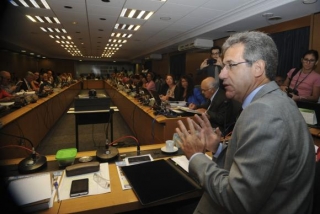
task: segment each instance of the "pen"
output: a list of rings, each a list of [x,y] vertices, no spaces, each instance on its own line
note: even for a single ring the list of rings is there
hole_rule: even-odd
[[[58,187],[59,186],[57,181],[55,181],[54,184],[56,190],[57,196],[58,203],[59,201],[60,203],[60,199]]]

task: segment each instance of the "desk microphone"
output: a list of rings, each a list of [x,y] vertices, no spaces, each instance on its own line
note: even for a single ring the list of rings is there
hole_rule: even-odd
[[[103,162],[109,161],[110,160],[116,157],[119,153],[117,148],[110,146],[113,143],[109,144],[108,135],[109,125],[112,119],[114,111],[113,109],[110,109],[110,112],[109,119],[106,131],[106,141],[105,146],[104,148],[100,148],[96,151],[96,155],[97,159]]]
[[[47,165],[47,160],[45,156],[37,155],[35,151],[35,149],[32,142],[28,139],[24,137],[8,134],[0,132],[0,134],[5,135],[12,137],[14,137],[28,141],[32,147],[32,152],[31,156],[24,159],[19,162],[18,167],[18,171],[21,173],[32,173],[37,171],[43,168]]]

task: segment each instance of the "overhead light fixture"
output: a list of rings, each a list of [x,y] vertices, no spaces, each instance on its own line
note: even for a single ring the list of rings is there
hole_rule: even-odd
[[[269,18],[268,19],[268,20],[273,21],[281,20],[283,18],[279,16],[273,16]]]
[[[41,17],[37,16],[35,16],[39,22],[44,23],[43,19]],[[50,19],[50,21],[51,21],[51,20]]]
[[[23,6],[28,7],[30,6],[23,0],[19,0],[19,1]]]
[[[160,17],[160,20],[162,20],[166,21],[171,20],[171,17]]]
[[[28,15],[25,16],[28,18],[33,22],[37,22],[32,16]]]
[[[25,53],[26,51],[25,50],[21,50],[21,52]]]
[[[303,0],[303,3],[306,4],[312,4],[317,2],[317,0]]]
[[[144,19],[146,20],[150,18],[150,16],[155,12],[151,11],[147,11],[132,9],[124,8],[121,13],[120,16],[120,17],[131,18],[140,19]]]
[[[40,8],[40,7],[36,1],[34,0],[30,0],[30,1],[34,6],[36,8]]]

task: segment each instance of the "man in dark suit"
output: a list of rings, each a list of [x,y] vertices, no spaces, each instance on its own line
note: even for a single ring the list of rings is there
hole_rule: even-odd
[[[213,128],[219,127],[223,131],[232,121],[232,108],[233,106],[231,100],[228,100],[223,89],[219,88],[219,81],[218,81],[212,77],[206,77],[201,83],[201,90],[203,94],[207,101],[204,105],[197,106],[193,104],[190,104],[189,108],[194,109],[203,113],[207,116]]]
[[[189,173],[197,179],[204,189],[204,193],[194,213],[212,213],[216,214],[235,213],[276,214],[310,214],[312,210],[314,175],[315,177],[315,151],[313,141],[306,123],[294,102],[278,86],[274,81],[278,58],[277,48],[270,36],[260,32],[246,32],[234,34],[228,38],[223,46],[224,56],[223,61],[225,65],[219,76],[223,81],[227,98],[232,98],[242,103],[243,110],[236,123],[229,143],[220,143],[221,132],[217,129],[213,131],[206,116],[195,116],[197,123],[188,118],[188,128],[179,120],[179,126],[176,130],[180,138],[180,145],[189,161]],[[217,159],[216,161],[210,160],[202,153],[207,150],[211,151]]]

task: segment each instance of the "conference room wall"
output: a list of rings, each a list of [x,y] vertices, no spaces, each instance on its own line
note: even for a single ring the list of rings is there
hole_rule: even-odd
[[[76,61],[72,60],[62,59],[53,59],[45,58],[47,59],[43,59],[39,60],[39,66],[38,64],[39,70],[37,71],[40,71],[40,69],[46,69],[44,70],[50,69],[56,73],[56,74],[63,73],[71,73],[74,77],[75,75],[75,65]]]
[[[317,38],[320,38],[320,13],[307,16],[277,24],[276,21],[269,21],[271,25],[266,27],[257,29],[257,30],[271,34],[272,33],[277,33],[297,29],[305,27],[310,27],[310,41],[309,48],[315,49],[320,51],[320,40]],[[204,74],[200,75],[196,75],[198,69],[202,61],[209,56],[208,50],[197,52],[194,50],[189,50],[186,54],[186,69],[185,73],[187,74],[189,73],[193,74],[195,83],[198,84],[200,83],[204,76]],[[169,68],[170,62],[169,58],[173,54],[177,54],[176,52],[174,53],[166,54],[162,60],[153,60],[152,67],[153,71],[159,71],[159,73],[166,69],[162,68]],[[213,45],[222,46],[227,37],[215,40]],[[320,66],[319,65],[315,71],[320,72]]]

